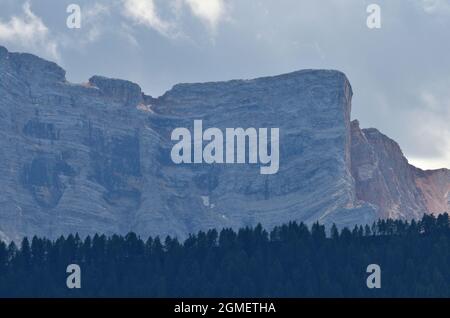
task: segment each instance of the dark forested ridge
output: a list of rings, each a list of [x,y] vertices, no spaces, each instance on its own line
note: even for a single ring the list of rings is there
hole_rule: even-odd
[[[81,296],[138,297],[450,297],[450,231],[448,213],[435,217],[426,215],[419,221],[380,220],[374,225],[339,231],[334,226],[327,236],[323,225],[315,224],[311,228],[294,222],[275,228],[269,233],[260,226],[253,228],[243,228],[236,232],[230,229],[212,230],[192,235],[182,243],[169,237],[162,241],[158,238],[149,238],[146,242],[131,232],[124,237],[116,235],[109,237],[98,235],[81,240],[76,234],[53,241],[35,237],[30,240],[25,238],[20,245],[0,243],[0,297],[27,296],[50,296],[77,297]],[[73,263],[81,267],[81,289],[68,289],[66,285],[66,266]],[[366,269],[369,264],[378,264],[381,268],[381,289],[369,289],[366,285]]]

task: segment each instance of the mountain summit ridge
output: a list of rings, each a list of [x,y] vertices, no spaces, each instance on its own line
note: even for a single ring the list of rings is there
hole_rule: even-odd
[[[448,170],[424,171],[409,165],[401,152],[387,137],[374,130],[360,129],[358,123],[350,120],[352,88],[344,73],[331,70],[303,70],[281,75],[247,80],[186,84],[178,84],[158,98],[145,95],[138,84],[129,81],[92,76],[87,84],[72,84],[65,79],[65,71],[56,64],[30,54],[10,53],[0,46],[0,145],[3,149],[0,158],[0,239],[15,240],[25,236],[39,235],[51,237],[78,232],[81,236],[96,233],[114,234],[134,231],[142,235],[170,235],[184,237],[190,233],[211,228],[251,226],[260,223],[268,228],[290,221],[333,223],[343,226],[371,223],[380,217],[417,218],[423,213],[436,213],[449,211],[450,174]],[[280,168],[277,174],[269,176],[259,175],[259,168],[251,165],[176,165],[170,160],[171,132],[175,127],[191,127],[195,119],[202,120],[206,128],[249,127],[280,127]]]

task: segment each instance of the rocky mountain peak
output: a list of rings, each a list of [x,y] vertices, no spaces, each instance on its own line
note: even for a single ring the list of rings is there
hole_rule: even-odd
[[[7,64],[21,77],[25,79],[29,83],[37,82],[42,85],[51,83],[64,82],[66,81],[65,74],[66,74],[65,70],[53,62],[48,61],[31,54],[25,53],[10,53],[5,47],[0,47],[0,60],[4,67]]]
[[[8,50],[4,47],[0,45],[0,59],[2,59],[6,57],[8,53]]]
[[[111,99],[119,103],[122,103],[128,106],[136,106],[141,102],[143,98],[141,89],[139,85],[130,81],[117,79],[113,79],[101,76],[94,76],[89,79],[89,84],[99,89],[102,95],[106,98]]]
[[[450,172],[446,169],[424,171],[409,164],[397,142],[391,139],[374,128],[360,129],[358,121],[352,121],[352,173],[355,179],[356,193],[358,199],[377,205],[380,209],[380,215],[384,217],[410,219],[419,218],[425,213],[442,213],[450,211],[449,195],[450,191]]]
[[[87,85],[76,85],[65,82],[65,71],[55,64],[29,54],[11,53],[0,47],[0,183],[0,239],[8,240],[37,235],[52,237],[77,232],[81,235],[97,233],[111,234],[132,231],[142,235],[171,235],[183,237],[190,233],[211,228],[240,227],[259,223],[268,228],[294,220],[309,224],[318,221],[328,225],[348,226],[370,223],[381,217],[416,218],[425,213],[439,213],[449,209],[449,170],[423,171],[408,164],[397,143],[375,129],[361,129],[357,121],[350,122],[352,90],[350,83],[342,72],[329,70],[304,70],[276,76],[246,80],[176,85],[159,99],[144,95],[138,85],[129,81],[93,76]],[[177,126],[192,129],[194,120],[202,120],[204,128],[214,127],[222,131],[229,127],[280,128],[280,164],[278,172],[272,175],[261,175],[257,165],[176,164],[169,159],[172,146],[171,133]]]

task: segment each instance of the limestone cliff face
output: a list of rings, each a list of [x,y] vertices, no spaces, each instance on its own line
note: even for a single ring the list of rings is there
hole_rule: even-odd
[[[370,221],[376,217],[375,207],[356,200],[350,162],[350,119],[352,90],[347,78],[341,72],[308,70],[272,77],[216,83],[186,84],[177,85],[160,98],[151,102],[149,118],[149,126],[161,136],[161,158],[159,171],[164,177],[164,191],[159,194],[170,204],[169,211],[179,210],[188,222],[203,227],[199,222],[205,223],[205,219],[201,220],[190,211],[203,212],[212,219],[208,226],[221,225],[238,226],[254,224],[260,222],[264,225],[271,226],[292,220],[299,220],[311,223],[318,220],[324,223],[348,224]],[[167,139],[174,127],[192,127],[193,119],[202,119],[205,127],[217,127],[223,130],[227,127],[280,127],[280,171],[274,175],[260,175],[258,168],[247,165],[184,166],[175,166],[167,161],[171,143]],[[199,197],[206,198],[208,202],[206,206],[199,201]]]
[[[397,143],[375,129],[360,129],[358,121],[352,121],[352,170],[356,183],[356,194],[359,199],[377,205],[380,209],[378,214],[382,217],[409,219],[421,217],[425,213],[437,214],[450,211],[450,171],[446,169],[424,171],[409,164]]]
[[[294,220],[310,223],[317,221],[327,224],[350,225],[371,222],[381,216],[418,217],[422,210],[437,212],[446,207],[443,196],[448,197],[448,172],[423,172],[408,166],[397,146],[367,131],[356,129],[350,120],[352,90],[345,75],[336,71],[306,70],[273,77],[203,84],[178,84],[160,98],[153,98],[142,93],[139,85],[126,81],[93,76],[86,85],[71,84],[65,80],[65,71],[55,64],[28,54],[11,53],[0,46],[0,186],[0,239],[17,239],[25,235],[43,235],[51,237],[77,232],[83,235],[99,232],[108,234],[134,231],[142,235],[173,235],[184,236],[189,233],[214,227],[236,227],[261,223],[267,227]],[[260,175],[259,165],[176,165],[171,161],[170,150],[174,143],[169,138],[175,127],[192,128],[195,119],[202,119],[204,128],[253,127],[280,127],[280,169],[276,175]]]

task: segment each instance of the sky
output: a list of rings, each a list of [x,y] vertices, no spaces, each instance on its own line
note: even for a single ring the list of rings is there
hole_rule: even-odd
[[[158,97],[177,83],[215,81],[275,75],[302,69],[336,69],[344,72],[350,80],[354,91],[352,118],[359,120],[362,127],[375,127],[399,143],[409,162],[424,169],[450,167],[450,0],[184,0],[0,0],[0,44],[12,51],[30,52],[56,62],[66,70],[68,81],[79,83],[86,82],[93,74],[130,80],[139,84],[146,94]],[[69,4],[77,4],[81,10],[80,28],[69,28],[66,21],[73,11],[67,12]],[[381,28],[368,28],[367,19],[372,13],[366,10],[372,3],[380,7]]]

